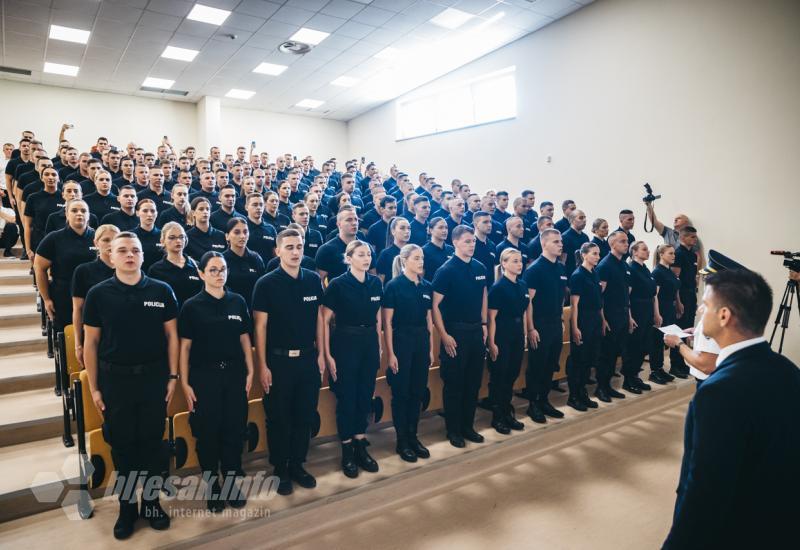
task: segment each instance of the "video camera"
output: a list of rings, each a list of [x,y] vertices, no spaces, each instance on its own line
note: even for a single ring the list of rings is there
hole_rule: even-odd
[[[661,198],[661,195],[654,195],[652,188],[649,183],[644,183],[644,187],[647,193],[643,198],[643,202],[648,203],[652,202]]]
[[[780,255],[784,257],[783,265],[791,271],[800,272],[800,252],[792,252],[780,250],[774,250],[769,253],[775,255]]]

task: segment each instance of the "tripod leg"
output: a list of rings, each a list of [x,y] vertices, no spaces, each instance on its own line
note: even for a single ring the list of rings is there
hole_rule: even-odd
[[[783,321],[781,327],[781,338],[778,353],[782,353],[782,350],[786,332],[789,325],[789,319],[792,305],[794,301],[796,289],[796,284],[790,284],[787,286],[788,298],[785,307],[785,311]],[[792,280],[790,283],[794,283]]]
[[[787,302],[790,291],[793,290],[794,285],[794,281],[788,281],[786,286],[780,303],[778,309],[774,322],[774,326],[769,342],[771,346],[775,337],[778,328],[781,323],[782,318],[784,309]],[[800,308],[800,303],[798,305]]]

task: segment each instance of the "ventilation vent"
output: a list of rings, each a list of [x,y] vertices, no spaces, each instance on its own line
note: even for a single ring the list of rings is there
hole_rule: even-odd
[[[300,42],[292,41],[286,41],[279,46],[279,51],[290,54],[297,55],[303,55],[311,51],[312,47],[308,44]]]
[[[189,92],[185,91],[170,89],[164,89],[149,87],[141,86],[139,91],[168,94],[180,96],[187,96]]]
[[[0,72],[2,72],[14,74],[27,76],[31,76],[32,72],[29,70],[17,68],[12,67],[0,66]]]

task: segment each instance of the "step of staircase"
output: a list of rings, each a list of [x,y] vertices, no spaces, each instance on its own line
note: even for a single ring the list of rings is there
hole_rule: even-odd
[[[33,306],[35,309],[36,299],[36,290],[29,281],[27,284],[3,284],[0,288],[0,306],[13,305],[19,305],[21,304]]]
[[[34,284],[28,266],[18,260],[15,266],[3,268],[0,272],[0,286],[22,284]]]
[[[62,407],[61,399],[54,395],[52,388],[47,388],[24,391],[0,395],[0,447],[8,446],[37,441],[57,436],[63,432]]]
[[[22,268],[26,269],[26,270],[30,268],[30,262],[26,260],[25,261],[18,259],[21,254],[21,249],[13,249],[15,253],[16,257],[12,258],[0,257],[0,271],[7,269],[17,269]]]
[[[12,354],[0,356],[0,395],[45,388],[51,388],[55,385],[54,364],[53,359],[47,358],[45,354],[40,351]]]
[[[41,315],[36,309],[35,305],[27,304],[18,304],[0,307],[0,328],[12,327],[35,326],[41,326]]]
[[[6,327],[0,328],[0,357],[5,357],[17,353],[39,352],[43,354],[47,351],[47,338],[42,335],[41,328],[39,324],[35,322],[22,326]],[[0,307],[0,312],[4,309]]]

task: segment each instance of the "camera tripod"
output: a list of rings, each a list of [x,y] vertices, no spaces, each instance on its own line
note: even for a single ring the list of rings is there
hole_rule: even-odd
[[[771,347],[778,328],[781,327],[781,332],[778,353],[782,352],[786,330],[788,329],[792,304],[795,303],[795,295],[798,294],[798,283],[793,280],[788,280],[774,323],[774,327],[769,342]],[[800,311],[800,300],[797,303],[799,313]]]

